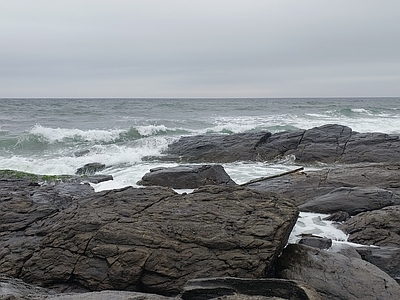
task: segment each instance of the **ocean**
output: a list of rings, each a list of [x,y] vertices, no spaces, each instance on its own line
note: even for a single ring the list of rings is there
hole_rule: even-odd
[[[161,155],[168,145],[182,136],[205,134],[229,134],[254,131],[267,130],[273,133],[287,130],[306,129],[326,124],[337,124],[346,125],[359,132],[380,132],[400,135],[400,98],[368,98],[252,99],[76,99],[2,99],[0,101],[0,169],[9,169],[47,175],[75,174],[77,169],[88,163],[97,162],[106,164],[107,168],[100,173],[113,175],[114,180],[93,185],[96,191],[123,187],[130,185],[137,187],[136,183],[151,168],[162,166],[177,166],[172,162],[150,161],[145,157]],[[236,183],[243,183],[258,177],[278,174],[297,167],[293,157],[288,157],[278,161],[254,162],[238,162],[222,165]],[[322,166],[305,166],[311,168]]]

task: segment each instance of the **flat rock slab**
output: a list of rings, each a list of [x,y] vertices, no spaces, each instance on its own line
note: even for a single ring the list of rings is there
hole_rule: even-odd
[[[297,219],[298,210],[294,202],[274,194],[237,187],[207,186],[186,195],[180,195],[169,189],[160,187],[137,189],[131,187],[117,190],[94,193],[73,202],[65,209],[60,209],[51,204],[32,203],[30,199],[9,197],[0,208],[6,208],[7,212],[13,211],[13,204],[23,213],[16,214],[4,224],[0,236],[0,272],[21,278],[28,282],[43,286],[75,289],[100,290],[112,289],[151,292],[169,295],[178,293],[186,281],[190,279],[209,276],[218,277],[222,276],[256,278],[264,277],[271,271],[274,263],[280,254]],[[26,222],[15,231],[8,224],[18,223],[18,219],[34,213],[32,221]]]
[[[400,196],[389,190],[375,187],[340,187],[342,188],[337,188],[328,193],[321,196],[318,196],[311,200],[299,206],[299,210],[318,213],[329,214],[337,213],[339,211],[347,212],[351,217],[359,213],[367,211],[376,210],[387,206],[398,205],[400,204]]]
[[[145,174],[137,184],[147,186],[161,186],[179,189],[194,189],[206,185],[236,185],[236,184],[225,171],[221,165],[185,165],[181,166],[166,168],[159,168],[151,169],[150,172]]]
[[[189,280],[185,286],[181,295],[183,300],[196,300],[219,299],[281,299],[304,300],[317,300],[322,299],[315,290],[305,286],[302,283],[291,280],[277,279],[272,278],[258,279],[232,278],[227,277],[223,278],[208,278]]]
[[[285,249],[282,255],[279,259],[277,268],[279,277],[288,279],[300,281],[310,286],[314,289],[321,295],[323,299],[332,300],[380,299],[391,300],[398,300],[400,293],[400,285],[392,278],[377,267],[361,259],[355,258],[349,258],[341,254],[297,244],[290,244]]]
[[[319,170],[303,172],[299,172],[254,183],[247,185],[248,188],[274,192],[295,200],[299,206],[314,199],[318,199],[323,202],[330,202],[332,205],[330,210],[316,207],[320,212],[331,213],[337,211],[348,211],[354,213],[369,209],[375,209],[383,207],[387,205],[395,205],[400,196],[400,165],[398,162],[391,164],[366,164],[340,165],[332,166]],[[363,197],[373,201],[368,207]],[[339,202],[340,195],[344,196]],[[310,208],[306,210],[313,211]]]

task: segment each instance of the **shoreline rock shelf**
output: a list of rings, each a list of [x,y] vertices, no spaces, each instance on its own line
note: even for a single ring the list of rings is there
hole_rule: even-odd
[[[321,299],[352,299],[365,298],[398,299],[400,290],[400,239],[399,211],[400,203],[400,136],[375,133],[362,134],[340,125],[326,125],[317,128],[274,134],[264,132],[222,136],[208,136],[186,137],[171,145],[162,159],[191,163],[216,163],[240,160],[267,160],[295,154],[297,163],[327,163],[326,168],[313,171],[301,171],[249,183],[242,187],[234,184],[221,166],[214,165],[213,185],[208,185],[210,166],[181,166],[174,169],[153,170],[161,172],[165,181],[172,176],[187,175],[173,182],[193,181],[200,187],[191,194],[179,194],[168,188],[156,186],[136,189],[131,187],[95,193],[90,184],[82,184],[80,179],[57,180],[50,185],[39,184],[41,176],[8,171],[0,172],[0,275],[0,297],[13,297],[17,299],[109,299],[190,299],[192,294],[201,299],[229,299],[234,296],[240,299]],[[342,220],[340,228],[349,234],[349,241],[380,247],[362,247],[343,250],[341,254],[298,244],[285,245],[300,210],[330,214]],[[268,292],[268,286],[279,286],[282,293],[275,294]],[[31,286],[11,277],[19,278],[42,287]],[[201,176],[189,180],[194,173]],[[317,244],[312,238],[308,245]]]

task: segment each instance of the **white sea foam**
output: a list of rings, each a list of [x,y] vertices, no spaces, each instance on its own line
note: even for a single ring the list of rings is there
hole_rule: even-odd
[[[347,242],[348,237],[345,233],[338,229],[334,226],[335,222],[323,220],[330,215],[312,213],[304,212],[300,212],[300,214],[296,224],[289,238],[289,243],[297,243],[301,238],[301,234],[310,234],[319,236],[331,239],[334,241],[338,241]]]
[[[66,139],[71,139],[78,138],[87,141],[95,142],[102,141],[109,142],[113,141],[119,137],[119,136],[124,130],[120,129],[98,130],[94,129],[86,130],[77,129],[57,128],[52,128],[46,127],[39,125],[35,125],[30,131],[30,133],[40,136],[44,138],[51,143],[60,142]]]

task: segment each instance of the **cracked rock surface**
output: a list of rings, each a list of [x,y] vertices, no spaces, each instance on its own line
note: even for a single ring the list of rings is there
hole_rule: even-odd
[[[294,154],[298,163],[312,163],[316,162],[327,163],[344,163],[351,164],[363,162],[373,162],[377,163],[388,162],[398,162],[400,158],[400,136],[380,133],[359,133],[346,126],[333,124],[329,124],[307,130],[288,131],[272,134],[268,132],[246,133],[227,135],[204,135],[184,137],[169,146],[163,159],[176,161],[197,163],[204,162],[224,163],[238,161],[262,161],[275,159]]]
[[[278,276],[288,279],[295,280],[299,280],[315,289],[320,294],[322,298],[327,300],[376,299],[394,300],[399,298],[400,292],[400,285],[392,278],[377,267],[361,259],[355,258],[350,258],[338,253],[334,253],[298,244],[290,244],[285,249],[278,262]]]
[[[187,280],[200,277],[219,276],[258,278],[266,276],[282,250],[297,219],[298,209],[292,201],[271,193],[236,187],[207,186],[199,189],[192,194],[180,195],[167,188],[156,187],[137,189],[130,187],[122,189],[88,194],[78,199],[54,193],[51,201],[46,197],[32,197],[43,194],[39,187],[26,184],[25,188],[19,187],[19,193],[2,188],[0,211],[2,217],[0,221],[1,232],[0,237],[0,272],[37,285],[69,291],[102,290],[113,289],[151,292],[163,294],[177,294]],[[10,184],[6,181],[0,181],[5,186]]]

